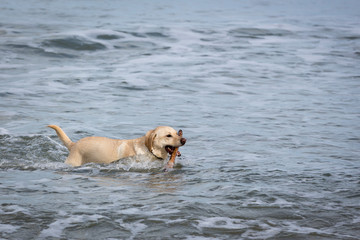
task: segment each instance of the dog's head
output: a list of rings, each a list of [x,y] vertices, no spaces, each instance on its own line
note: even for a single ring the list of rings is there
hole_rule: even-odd
[[[157,157],[162,159],[166,159],[168,155],[169,154],[170,154],[174,151],[175,147],[179,147],[184,145],[186,143],[186,139],[178,135],[178,133],[173,128],[165,126],[161,126],[147,132],[145,136],[145,144],[149,151]]]

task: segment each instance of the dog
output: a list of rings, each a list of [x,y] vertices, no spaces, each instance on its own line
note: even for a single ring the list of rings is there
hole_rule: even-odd
[[[70,139],[60,127],[56,125],[48,125],[48,127],[54,129],[62,142],[69,149],[69,154],[65,162],[67,164],[74,166],[80,166],[86,163],[94,162],[92,163],[108,164],[117,161],[121,159],[131,157],[144,156],[153,160],[165,160],[168,158],[168,154],[172,154],[175,148],[185,145],[187,139],[178,135],[178,134],[173,128],[166,126],[161,126],[149,131],[143,136],[139,138],[127,140],[113,139],[105,137],[85,137],[76,142],[72,142]],[[177,152],[178,156],[181,152]]]

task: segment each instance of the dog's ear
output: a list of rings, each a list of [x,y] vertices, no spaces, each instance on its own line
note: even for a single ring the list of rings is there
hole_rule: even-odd
[[[156,136],[156,134],[154,130],[151,130],[147,132],[145,136],[145,145],[148,149],[151,153],[153,149],[153,143]]]

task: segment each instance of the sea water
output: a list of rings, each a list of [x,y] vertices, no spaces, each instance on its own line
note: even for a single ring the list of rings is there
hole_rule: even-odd
[[[5,239],[358,239],[360,235],[360,4],[357,0],[256,1],[83,1],[5,0],[0,4],[0,238]],[[68,153],[48,124],[58,124],[74,142],[85,136],[103,136],[122,139],[137,138],[159,125],[168,125],[183,131],[188,143],[180,149],[183,155],[177,158],[174,172],[161,172],[165,162],[137,161],[129,159],[108,165],[90,164],[74,168],[63,163]]]

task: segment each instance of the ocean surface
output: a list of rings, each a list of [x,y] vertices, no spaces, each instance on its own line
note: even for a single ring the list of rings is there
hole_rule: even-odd
[[[289,239],[360,239],[360,0],[318,0],[290,1],[274,0],[176,1],[156,0],[152,1],[38,0],[1,0],[0,5],[0,239]],[[90,164],[74,168],[63,163],[68,153],[48,124],[60,125],[74,142],[85,136],[103,136],[122,139],[137,138],[159,125],[167,125],[184,132],[187,141],[173,171],[161,172],[165,162],[125,160],[108,165]]]

